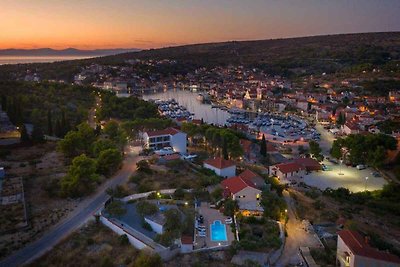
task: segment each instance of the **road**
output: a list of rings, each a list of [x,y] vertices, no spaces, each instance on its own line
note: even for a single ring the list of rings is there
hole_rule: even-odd
[[[287,204],[288,223],[286,224],[286,228],[288,236],[286,238],[284,249],[280,258],[275,265],[277,267],[282,267],[290,265],[295,265],[303,261],[299,255],[299,248],[302,246],[311,247],[315,247],[319,246],[319,242],[313,234],[309,233],[304,230],[304,225],[302,221],[298,220],[295,214],[295,206],[292,199],[289,194],[289,192],[285,190],[283,193],[284,198]]]
[[[136,168],[136,162],[141,159],[138,155],[137,157],[138,147],[133,152],[129,152],[124,162],[122,169],[115,175],[98,188],[94,194],[82,201],[72,213],[53,227],[39,239],[29,244],[0,262],[1,267],[7,267],[20,266],[31,262],[35,259],[43,255],[54,247],[58,243],[80,227],[92,217],[95,211],[97,211],[104,203],[108,199],[108,195],[105,193],[106,189],[124,183],[132,174]]]
[[[88,122],[89,126],[95,129],[97,125],[96,120],[96,113],[97,109],[101,107],[102,101],[100,97],[98,96],[96,96],[95,99],[95,106],[89,110],[88,118]]]
[[[336,139],[334,135],[332,133],[325,129],[323,127],[320,123],[316,123],[315,129],[321,134],[321,139],[318,143],[320,144],[320,147],[324,156],[329,156],[330,154],[330,150],[335,139]]]

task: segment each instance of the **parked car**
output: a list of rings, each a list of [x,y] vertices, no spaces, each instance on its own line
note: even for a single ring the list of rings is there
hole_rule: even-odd
[[[362,164],[360,164],[355,167],[359,170],[367,169],[366,168],[366,166]]]
[[[225,223],[227,224],[231,224],[233,221],[231,217],[229,217],[225,219]]]
[[[195,154],[186,154],[181,157],[185,160],[189,160],[190,161],[196,158],[198,156]]]
[[[198,236],[199,235],[201,237],[206,237],[206,232],[199,232]]]
[[[378,172],[374,172],[371,174],[375,177],[381,177],[381,174]]]
[[[322,169],[323,171],[327,171],[331,170],[329,166],[327,166],[324,164],[322,164]]]
[[[175,153],[172,147],[165,147],[163,148],[155,151],[156,154],[161,156],[174,154]]]

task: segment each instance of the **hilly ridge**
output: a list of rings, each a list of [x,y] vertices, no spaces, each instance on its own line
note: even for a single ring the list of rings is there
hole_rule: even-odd
[[[131,59],[152,60],[161,60],[165,59],[176,60],[177,64],[161,69],[153,69],[154,72],[160,71],[163,75],[178,74],[184,74],[192,71],[199,67],[209,67],[233,65],[241,65],[260,68],[272,75],[283,75],[289,77],[295,77],[313,74],[359,73],[365,70],[369,71],[379,67],[381,75],[394,76],[400,74],[400,32],[382,32],[378,33],[363,33],[330,35],[280,39],[248,41],[234,41],[218,43],[197,44],[138,51],[87,59],[51,63],[29,64],[40,73],[43,79],[59,79],[70,80],[80,67],[94,63],[109,65],[127,65],[126,61]],[[9,73],[24,71],[27,65],[9,65],[0,67],[0,79],[6,79],[10,77]]]
[[[120,49],[122,48],[114,49],[105,49],[83,50],[74,48],[70,48],[58,50],[49,48],[40,48],[38,49],[4,49],[0,50],[0,56],[92,56],[90,55],[96,56],[115,55],[120,53],[133,52],[139,51],[139,49],[131,48],[133,49]]]

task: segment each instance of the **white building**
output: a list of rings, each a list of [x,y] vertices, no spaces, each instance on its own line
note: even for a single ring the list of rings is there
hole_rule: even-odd
[[[236,165],[233,161],[229,160],[226,160],[220,157],[216,157],[218,158],[209,159],[203,162],[203,167],[214,171],[219,176],[227,178],[232,177],[236,175]]]
[[[181,245],[180,252],[183,253],[189,253],[193,251],[193,246],[194,248],[193,241],[193,237],[189,236],[182,236],[181,239]]]
[[[357,124],[350,122],[346,122],[341,128],[342,133],[346,135],[354,134],[358,134],[360,131],[359,126],[358,128]]]
[[[165,147],[172,147],[174,151],[183,154],[187,154],[187,137],[186,133],[180,131],[174,128],[169,128],[162,130],[158,131],[146,132],[142,135],[145,143],[145,148],[158,149]]]
[[[276,176],[280,179],[287,179],[293,176],[297,176],[300,177],[306,174],[306,172],[305,168],[301,165],[295,162],[291,162],[287,163],[283,163],[275,165],[270,166],[269,169],[269,174],[272,175]]]
[[[163,227],[165,223],[165,216],[161,212],[157,212],[157,213],[152,215],[146,216],[144,218],[145,222],[146,222],[150,225],[154,232],[155,232],[158,234],[162,234],[163,232]]]
[[[237,200],[239,208],[245,215],[249,215],[255,213],[263,212],[263,209],[260,204],[261,194],[261,190],[259,190],[253,182],[243,177],[239,176],[235,176],[224,180],[221,183],[221,185],[224,190],[224,197],[232,197],[233,200]]]
[[[368,239],[361,236],[357,231],[343,230],[338,233],[337,250],[337,266],[344,267],[362,267],[366,266],[389,267],[400,267],[400,258],[396,256],[386,252],[380,251],[370,246]]]

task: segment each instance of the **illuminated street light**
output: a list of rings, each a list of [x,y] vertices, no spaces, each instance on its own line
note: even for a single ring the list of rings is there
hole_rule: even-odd
[[[343,159],[340,159],[339,171],[339,175],[343,175],[342,171],[342,167]]]

